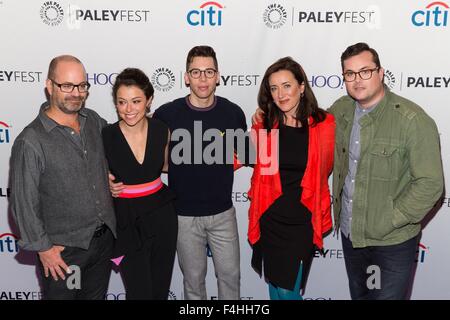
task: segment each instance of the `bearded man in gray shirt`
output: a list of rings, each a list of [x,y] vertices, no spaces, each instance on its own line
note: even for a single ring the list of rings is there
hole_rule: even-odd
[[[42,276],[43,292],[44,299],[104,299],[108,286],[111,270],[111,258],[115,233],[115,217],[111,198],[108,187],[108,170],[102,145],[101,130],[107,123],[97,113],[84,107],[89,88],[84,67],[80,60],[69,55],[55,57],[50,63],[46,85],[49,101],[41,106],[37,118],[24,129],[15,141],[12,150],[10,170],[12,212],[19,229],[21,237],[19,244],[23,249],[37,252],[39,257],[39,269]],[[79,286],[70,285],[64,280],[71,271],[79,272]]]

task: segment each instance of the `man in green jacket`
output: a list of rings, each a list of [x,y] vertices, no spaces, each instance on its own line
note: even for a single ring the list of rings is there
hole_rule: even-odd
[[[336,229],[341,231],[344,255],[352,299],[406,299],[411,278],[421,229],[421,222],[443,193],[443,173],[440,153],[439,136],[435,122],[416,104],[391,92],[383,83],[384,70],[381,66],[377,52],[364,43],[358,43],[347,48],[341,56],[341,62],[345,84],[348,95],[337,100],[329,110],[335,116],[336,130],[335,159],[333,177],[334,210]]]

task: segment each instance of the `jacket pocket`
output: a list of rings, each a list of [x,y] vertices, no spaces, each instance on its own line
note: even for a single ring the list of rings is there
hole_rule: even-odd
[[[388,181],[397,180],[397,174],[396,170],[398,163],[398,148],[394,146],[386,144],[375,144],[370,148],[371,174],[370,176],[372,179]]]
[[[393,205],[393,200],[391,196],[388,196],[383,206],[374,212],[370,212],[367,216],[366,221],[366,233],[369,238],[375,240],[384,240],[391,232],[395,230],[393,223],[393,216],[394,212]]]

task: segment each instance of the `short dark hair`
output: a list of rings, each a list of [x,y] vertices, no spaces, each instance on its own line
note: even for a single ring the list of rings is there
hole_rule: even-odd
[[[369,51],[372,55],[373,59],[373,61],[379,69],[380,68],[381,68],[380,60],[377,51],[369,46],[367,43],[360,42],[346,48],[346,50],[342,53],[341,58],[341,66],[343,71],[344,69],[344,61],[351,57],[359,54],[365,51]]]
[[[312,126],[322,121],[327,117],[325,111],[319,108],[317,100],[309,84],[306,74],[301,65],[290,57],[285,57],[280,59],[268,67],[262,79],[258,95],[258,106],[263,110],[265,115],[264,120],[264,127],[269,130],[272,129],[276,122],[280,123],[284,123],[284,113],[278,108],[273,100],[270,88],[269,78],[273,73],[284,70],[289,71],[293,74],[296,80],[300,84],[304,83],[304,95],[300,97],[300,103],[295,116],[297,120],[301,122],[302,126],[307,126],[309,115],[313,118]]]
[[[141,89],[144,93],[147,99],[153,97],[154,89],[146,74],[142,70],[135,68],[126,68],[117,76],[114,84],[112,90],[113,99],[115,106],[117,103],[117,93],[118,89],[122,86],[136,86]]]
[[[195,57],[210,57],[213,59],[214,63],[215,69],[218,70],[218,64],[215,51],[212,47],[204,45],[200,45],[202,46],[196,46],[191,49],[188,53],[186,61],[186,71],[189,71],[189,67]]]
[[[75,56],[69,55],[59,55],[61,56],[54,57],[51,61],[49,65],[47,77],[47,79],[54,79],[55,77],[55,72],[57,67],[60,62],[75,62],[80,64],[83,65],[81,61],[77,58]]]

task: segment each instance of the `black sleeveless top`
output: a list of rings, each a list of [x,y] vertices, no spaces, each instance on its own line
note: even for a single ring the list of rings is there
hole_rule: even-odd
[[[280,125],[279,132],[279,170],[283,194],[270,206],[260,219],[261,238],[253,247],[252,266],[261,275],[263,269],[265,278],[274,285],[285,289],[293,290],[301,262],[303,263],[301,287],[303,287],[310,267],[313,250],[313,232],[310,212],[300,201],[302,193],[301,182],[307,165],[309,132],[307,126],[298,128]]]
[[[148,118],[148,129],[146,146],[144,159],[142,165],[137,161],[117,122],[104,128],[102,132],[105,152],[109,167],[110,172],[116,177],[116,181],[129,185],[141,184],[150,182],[160,177],[164,162],[165,149],[168,137],[168,127],[162,122],[156,119]],[[145,223],[146,217],[156,210],[174,199],[174,195],[165,184],[160,190],[155,193],[143,197],[135,198],[114,198],[114,202],[117,222],[117,238],[115,252],[116,256],[139,251],[145,239]]]

